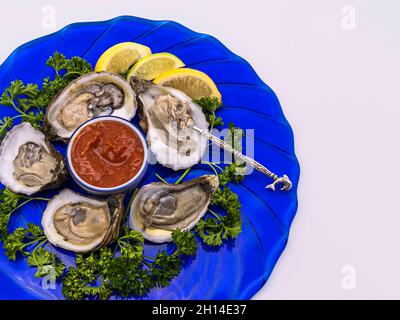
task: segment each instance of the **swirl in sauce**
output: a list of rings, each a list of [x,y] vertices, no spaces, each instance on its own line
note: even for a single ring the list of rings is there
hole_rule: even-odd
[[[139,137],[131,128],[119,122],[111,120],[105,120],[92,123],[82,129],[74,141],[71,152],[72,165],[79,177],[87,183],[96,187],[106,188],[115,187],[124,184],[135,176],[140,169],[144,160],[144,153],[143,146]]]

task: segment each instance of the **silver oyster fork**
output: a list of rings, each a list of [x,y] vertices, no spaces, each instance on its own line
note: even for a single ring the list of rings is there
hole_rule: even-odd
[[[209,133],[207,129],[201,129],[193,125],[192,124],[191,128],[199,133],[221,148],[226,150],[232,153],[236,157],[243,161],[255,169],[263,173],[274,180],[271,184],[267,185],[266,188],[275,191],[275,186],[278,184],[282,184],[281,190],[290,190],[292,186],[292,183],[287,175],[285,174],[280,177],[255,160],[249,157],[244,155],[224,141]]]

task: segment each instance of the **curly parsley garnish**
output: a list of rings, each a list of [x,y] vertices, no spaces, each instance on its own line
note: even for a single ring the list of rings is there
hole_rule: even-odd
[[[39,93],[38,85],[30,83],[26,85],[20,80],[16,80],[11,83],[9,87],[5,89],[1,96],[0,100],[0,104],[6,106],[11,106],[19,114],[13,118],[7,117],[3,119],[3,125],[1,131],[4,131],[5,125],[4,127],[5,119],[11,121],[17,118],[22,118],[22,121],[26,121],[31,123],[36,128],[40,127],[40,123],[44,118],[44,114],[42,110],[36,110],[37,112],[34,111],[35,108],[31,107],[30,100],[35,98]]]
[[[35,200],[38,201],[48,201],[48,198],[38,197],[31,197],[16,193],[7,188],[0,191],[0,240],[3,240],[8,234],[8,225],[11,215],[19,209],[28,203]]]
[[[216,126],[220,126],[224,124],[221,117],[216,115],[217,110],[222,106],[222,101],[220,100],[216,97],[203,97],[201,98],[192,100],[196,103],[201,107],[203,112],[205,115],[208,122],[210,126],[210,131]]]
[[[73,57],[69,60],[62,54],[56,52],[47,60],[46,65],[52,67],[55,71],[55,76],[52,81],[50,77],[46,77],[43,81],[41,89],[35,84],[31,83],[25,84],[20,80],[15,80],[11,82],[10,86],[3,91],[0,98],[0,105],[12,107],[18,114],[12,117],[4,117],[0,122],[0,139],[2,139],[8,129],[12,127],[15,119],[19,118],[23,121],[30,122],[34,128],[41,128],[44,117],[44,111],[55,95],[73,80],[82,75],[92,71],[90,63],[79,57]]]
[[[165,250],[159,251],[155,257],[148,257],[143,255],[143,236],[137,231],[124,229],[124,234],[118,240],[114,250],[108,247],[85,256],[77,254],[76,261],[76,267],[70,267],[62,281],[63,285],[62,292],[67,299],[74,300],[80,300],[89,297],[97,297],[101,299],[107,299],[113,294],[125,297],[146,295],[153,287],[167,287],[172,279],[179,274],[185,257],[196,254],[197,246],[194,235],[190,232],[175,230],[172,235],[175,246],[173,253],[168,254]],[[115,255],[116,249],[120,249],[120,255]]]
[[[18,255],[27,256],[28,266],[38,268],[34,276],[38,278],[44,277],[50,275],[54,275],[55,278],[59,278],[63,273],[65,266],[56,255],[43,248],[44,245],[48,243],[48,241],[41,228],[33,223],[29,223],[26,229],[21,227],[17,228],[14,232],[5,237],[3,246],[7,256],[10,260],[15,261]],[[28,249],[33,249],[32,251],[28,251]]]
[[[227,185],[230,182],[239,183],[244,179],[244,175],[246,171],[246,167],[242,164],[237,163],[233,163],[225,167],[223,171],[218,174],[217,169],[221,168],[212,163],[208,164],[212,167],[213,171],[217,173],[219,177],[220,185],[218,190],[213,195],[211,201],[211,207],[215,207],[219,211],[224,212],[220,214],[210,208],[208,211],[212,216],[206,217],[199,221],[196,227],[196,230],[201,239],[208,245],[213,246],[220,246],[223,244],[223,240],[234,239],[238,237],[242,230],[242,221],[240,211],[241,206],[238,195],[230,189]]]

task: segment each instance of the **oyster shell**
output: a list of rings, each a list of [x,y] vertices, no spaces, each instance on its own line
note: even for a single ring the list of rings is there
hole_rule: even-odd
[[[201,107],[196,104],[187,95],[180,91],[172,88],[153,85],[146,81],[131,77],[130,83],[138,97],[138,104],[141,118],[140,125],[147,134],[146,138],[152,152],[159,163],[174,170],[186,169],[199,162],[205,152],[207,145],[207,139],[189,127],[194,125],[201,129],[208,129],[208,123],[202,111]]]
[[[137,111],[137,104],[135,94],[127,81],[118,75],[107,72],[91,72],[80,77],[73,81],[57,95],[49,105],[47,109],[44,126],[44,131],[50,140],[58,140],[67,141],[78,127],[88,120],[94,117],[109,115],[117,116],[131,121]]]
[[[30,195],[45,189],[58,187],[67,179],[68,175],[64,157],[48,142],[43,133],[33,128],[30,123],[24,122],[15,127],[7,133],[0,146],[0,179],[1,183],[13,191],[19,193]]]
[[[50,200],[43,214],[42,221],[44,232],[50,242],[54,245],[71,251],[84,253],[93,251],[114,241],[118,236],[120,229],[123,216],[123,203],[124,195],[114,195],[105,200],[98,200],[89,197],[83,196],[68,189],[65,189]]]
[[[175,185],[158,182],[149,184],[144,186],[140,189],[133,202],[130,211],[129,221],[131,228],[140,231],[143,235],[145,239],[158,243],[167,242],[172,240],[172,233],[173,229],[188,230],[192,229],[205,214],[209,206],[212,194],[217,190],[219,183],[217,175],[203,175],[203,176],[193,179],[181,184]]]

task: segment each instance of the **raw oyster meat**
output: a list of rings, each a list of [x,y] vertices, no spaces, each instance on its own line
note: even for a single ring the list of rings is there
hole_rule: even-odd
[[[50,243],[54,245],[71,251],[84,253],[93,251],[112,242],[118,237],[123,216],[123,204],[124,194],[113,195],[109,198],[105,200],[99,200],[89,197],[83,196],[68,189],[64,189],[60,193],[50,200],[42,217],[42,224],[46,235]]]
[[[131,228],[140,231],[143,235],[145,239],[158,243],[167,242],[172,240],[171,234],[174,229],[187,230],[192,229],[205,214],[211,201],[212,194],[217,190],[219,183],[217,175],[204,175],[199,177],[177,185],[168,184],[160,182],[151,183],[142,187],[136,196],[132,204],[130,211],[129,221]]]
[[[38,130],[34,129],[30,123],[24,122],[10,130],[3,140],[0,146],[0,179],[1,183],[13,191],[27,195],[31,195],[42,190],[49,188],[55,188],[61,185],[67,179],[68,175],[64,157],[48,142],[43,133]]]
[[[135,94],[127,81],[118,75],[107,72],[91,72],[80,77],[73,81],[57,95],[49,105],[47,109],[44,126],[44,131],[50,140],[58,140],[67,141],[78,127],[89,119],[96,117],[110,115],[117,116],[129,120],[133,118],[137,109],[137,104]]]
[[[187,169],[200,161],[206,149],[208,142],[202,135],[191,128],[194,125],[201,129],[208,129],[208,123],[200,107],[181,91],[172,88],[153,85],[145,81],[132,77],[130,79],[131,85],[138,97],[138,104],[141,118],[140,125],[147,134],[146,138],[152,152],[159,163],[174,170]]]

